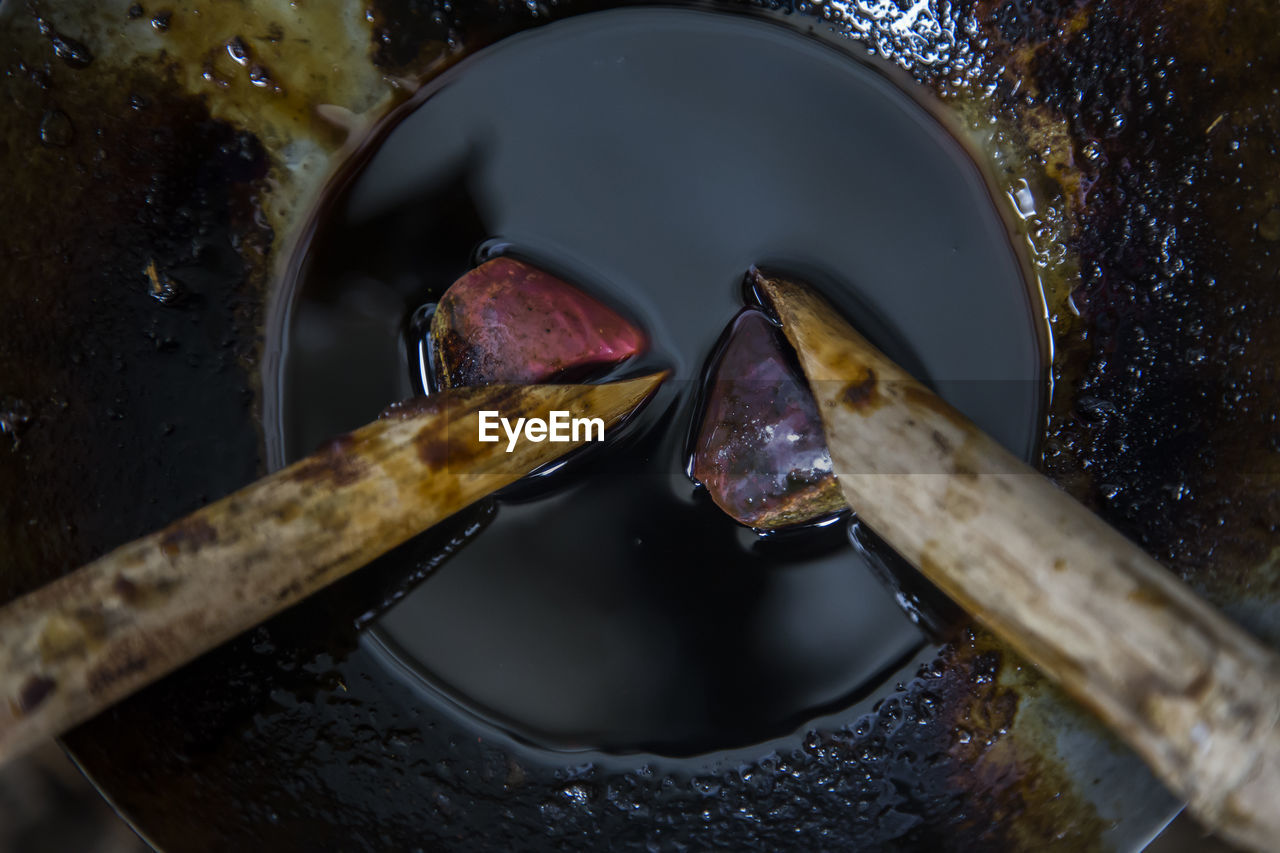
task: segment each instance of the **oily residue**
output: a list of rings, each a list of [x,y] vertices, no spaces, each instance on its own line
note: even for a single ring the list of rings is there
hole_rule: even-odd
[[[76,69],[87,68],[93,60],[93,55],[89,48],[81,42],[60,32],[46,19],[42,17],[36,17],[35,21],[39,32],[49,41],[55,55],[70,67]]]
[[[378,67],[394,73],[409,76],[420,74],[442,59],[462,52],[463,45],[472,50],[493,40],[497,35],[517,30],[520,26],[508,16],[491,16],[414,0],[380,0],[369,5],[373,28],[373,63]],[[498,33],[485,31],[499,27]],[[529,13],[537,14],[532,8]]]
[[[1271,85],[1280,69],[1274,6],[1178,2],[1158,10],[1139,4],[1089,6],[1080,26],[1065,29],[1052,48],[1032,51],[1026,71],[1036,84],[1036,101],[1058,116],[1068,130],[1083,182],[1073,204],[1079,222],[1070,248],[1079,258],[1080,279],[1068,298],[1078,317],[1079,333],[1064,339],[1064,364],[1074,392],[1054,406],[1046,457],[1049,472],[1085,495],[1102,515],[1213,600],[1223,604],[1242,594],[1274,601],[1280,594],[1280,576],[1266,560],[1277,539],[1275,525],[1255,523],[1280,511],[1275,412],[1280,411],[1280,395],[1274,377],[1280,316],[1274,294],[1280,255],[1267,237],[1267,215],[1279,197],[1280,161],[1274,144],[1280,129],[1280,104]],[[1275,629],[1252,625],[1275,639]]]
[[[199,686],[214,674],[233,691],[219,694],[220,718],[242,721],[231,742],[214,720],[156,715],[149,738],[188,744],[211,774],[238,778],[242,822],[204,821],[201,812],[222,808],[217,801],[201,800],[195,820],[219,843],[240,840],[303,849],[333,837],[329,817],[338,810],[353,820],[341,831],[348,836],[376,826],[379,837],[417,839],[414,843],[449,848],[454,832],[465,831],[470,848],[574,850],[670,844],[714,830],[717,843],[728,848],[895,850],[1035,849],[1073,851],[1094,849],[1099,826],[1070,795],[1071,784],[1053,764],[1011,741],[1007,733],[1017,722],[1019,689],[1004,652],[987,636],[974,631],[945,646],[864,716],[834,729],[819,729],[708,773],[650,757],[629,771],[591,761],[553,770],[445,720],[420,729],[411,686],[372,669],[364,651],[318,640],[313,621],[321,615],[336,626],[377,596],[361,574],[232,643],[234,667],[204,658],[155,687],[172,695],[206,696]],[[334,750],[361,756],[361,778],[399,778],[397,797],[382,796],[375,787],[319,788],[303,801],[275,783],[279,755]],[[191,831],[192,813],[155,809],[152,828],[167,835]],[[267,712],[273,694],[305,701],[311,725],[301,726],[296,711],[278,706]],[[81,754],[100,759],[111,753],[104,744],[84,737],[76,745]],[[368,707],[356,691],[369,691],[379,710],[376,729],[361,715]],[[140,747],[146,741],[141,732],[122,731],[119,746]],[[126,786],[132,802],[147,802],[147,792]],[[162,762],[176,774],[182,763],[171,757]]]

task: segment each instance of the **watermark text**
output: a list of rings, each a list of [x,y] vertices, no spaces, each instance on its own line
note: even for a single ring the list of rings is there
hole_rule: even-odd
[[[548,419],[519,417],[513,422],[495,410],[480,410],[478,424],[478,438],[480,442],[498,442],[502,440],[500,429],[507,439],[506,452],[512,453],[522,433],[527,441],[538,443],[543,441],[560,442],[580,442],[603,441],[605,424],[603,418],[574,418],[568,410],[552,410]]]

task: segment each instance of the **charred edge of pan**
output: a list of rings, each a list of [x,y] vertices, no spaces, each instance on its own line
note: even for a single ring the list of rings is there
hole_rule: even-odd
[[[841,398],[846,407],[855,411],[861,410],[868,411],[876,407],[879,402],[879,396],[877,388],[877,378],[873,369],[867,367],[865,376],[846,385],[841,394]]]
[[[160,549],[165,556],[175,556],[184,551],[191,553],[197,552],[205,546],[218,542],[218,531],[208,522],[199,517],[185,519],[175,523],[165,530],[160,541]]]
[[[53,692],[57,686],[57,682],[53,679],[40,675],[30,675],[20,689],[17,700],[19,710],[24,714],[29,714],[41,705]]]
[[[343,434],[327,441],[313,454],[297,464],[290,474],[290,479],[301,484],[325,483],[335,486],[346,486],[358,481],[366,474],[367,466],[354,451],[358,443],[353,434]]]

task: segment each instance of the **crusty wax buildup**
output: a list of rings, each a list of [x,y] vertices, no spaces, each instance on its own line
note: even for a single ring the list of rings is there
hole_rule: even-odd
[[[717,506],[740,523],[757,529],[770,530],[811,522],[848,508],[834,477],[816,403],[781,334],[761,311],[748,307],[734,319],[710,372],[693,452],[692,474],[706,489]]]
[[[441,388],[478,386],[501,382],[519,384],[584,381],[646,350],[646,335],[611,308],[560,279],[519,260],[499,256],[470,271],[450,286],[438,303],[429,331],[436,381]]]

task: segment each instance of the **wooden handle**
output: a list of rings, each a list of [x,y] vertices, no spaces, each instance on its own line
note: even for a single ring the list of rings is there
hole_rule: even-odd
[[[548,417],[552,410],[567,410],[577,417],[600,417],[611,428],[648,398],[666,376],[657,374],[633,380],[594,386],[500,386],[452,391],[411,403],[393,415],[334,440],[317,453],[196,512],[157,533],[131,543],[0,609],[0,698],[0,762],[69,727],[368,562],[434,524],[583,443],[520,441],[509,454],[505,442],[478,442],[478,411],[496,410],[506,417]]]
[[[818,401],[836,476],[849,503],[866,523],[941,589],[1119,733],[1204,823],[1234,842],[1259,850],[1276,850],[1280,838],[1280,658],[1220,614],[1154,560],[1034,470],[1009,453],[872,346],[807,288],[759,274],[757,284],[773,305]]]

